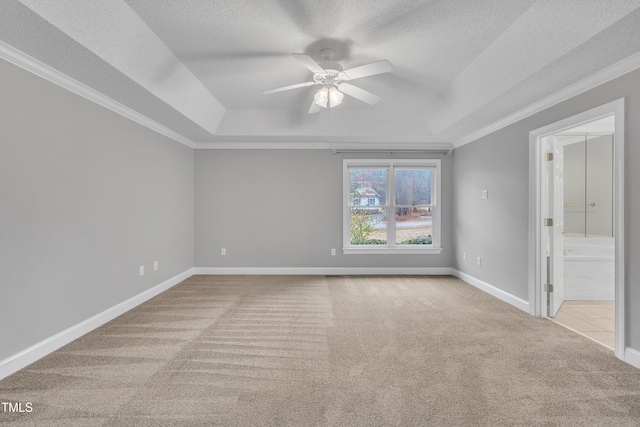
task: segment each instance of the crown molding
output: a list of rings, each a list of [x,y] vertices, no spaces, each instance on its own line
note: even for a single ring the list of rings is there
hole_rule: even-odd
[[[499,120],[479,130],[463,136],[452,143],[438,142],[395,141],[377,142],[366,141],[358,142],[335,142],[293,141],[289,142],[263,141],[229,141],[195,142],[66,75],[0,40],[0,58],[88,100],[110,110],[155,132],[193,149],[273,149],[354,150],[361,149],[388,150],[449,151],[472,142],[569,99],[635,70],[640,68],[640,52],[632,55],[545,98]]]
[[[87,86],[15,48],[1,41],[0,42],[0,58],[31,73],[40,77],[69,91],[101,106],[108,109],[153,131],[191,148],[195,148],[196,143],[176,132],[131,109],[95,90]]]
[[[382,150],[401,151],[405,150],[426,151],[444,151],[449,152],[455,147],[450,143],[412,142],[322,142],[272,142],[244,141],[242,142],[201,142],[195,143],[195,149],[294,149],[298,150],[302,149],[317,150]]]
[[[628,73],[640,68],[640,53],[636,53],[563,89],[497,121],[490,125],[475,132],[469,134],[453,142],[454,149],[460,147],[508,126],[567,100],[599,86]]]

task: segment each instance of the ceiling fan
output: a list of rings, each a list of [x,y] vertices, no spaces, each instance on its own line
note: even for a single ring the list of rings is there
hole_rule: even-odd
[[[264,95],[314,85],[323,85],[315,94],[308,114],[318,113],[323,108],[331,108],[341,104],[345,93],[370,105],[376,104],[380,99],[377,95],[346,82],[350,80],[393,71],[390,61],[382,60],[345,70],[340,64],[332,61],[334,53],[333,49],[324,49],[320,52],[324,62],[318,63],[308,55],[297,53],[291,55],[314,73],[312,81],[261,91]]]

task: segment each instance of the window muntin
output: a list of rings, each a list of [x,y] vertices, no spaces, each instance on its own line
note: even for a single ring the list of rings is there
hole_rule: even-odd
[[[441,253],[440,241],[439,206],[436,202],[440,186],[440,159],[384,160],[358,160],[346,159],[344,163],[344,237],[343,252],[348,253]]]

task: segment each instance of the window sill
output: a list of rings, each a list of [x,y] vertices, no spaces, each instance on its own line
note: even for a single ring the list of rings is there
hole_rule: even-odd
[[[349,247],[341,249],[344,254],[441,254],[443,250],[442,248],[428,247],[430,248],[410,247],[398,247],[394,248],[384,247]]]

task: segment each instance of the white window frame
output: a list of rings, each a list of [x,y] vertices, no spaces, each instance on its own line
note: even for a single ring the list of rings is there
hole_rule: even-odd
[[[441,204],[440,200],[441,188],[441,159],[343,159],[343,254],[442,254],[441,239]],[[395,168],[406,168],[412,166],[419,167],[430,167],[435,168],[432,199],[432,245],[396,245],[395,239],[387,239],[387,245],[352,245],[350,241],[350,192],[349,169],[354,167],[388,169],[387,190],[387,200],[388,218],[394,218],[393,224],[388,220],[387,227],[394,229],[388,234],[395,237],[395,212],[394,208],[395,192]]]

